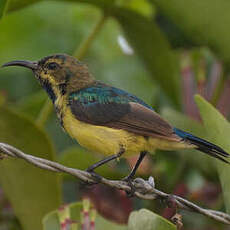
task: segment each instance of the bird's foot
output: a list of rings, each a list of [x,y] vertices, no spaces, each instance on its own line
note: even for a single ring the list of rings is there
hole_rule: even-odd
[[[133,177],[128,175],[128,176],[122,179],[123,181],[127,182],[131,189],[131,191],[127,192],[126,193],[128,197],[133,197],[135,192],[141,190],[142,193],[147,193],[153,188],[155,188],[155,182],[153,177],[151,176],[149,177],[147,181],[141,178],[137,178],[133,179]]]
[[[100,175],[95,172],[94,171],[94,170],[89,167],[86,171],[89,173],[90,173],[93,178],[94,182],[90,182],[87,184],[92,185],[99,184],[101,182],[102,178]]]
[[[133,176],[129,175],[125,177],[121,180],[127,182],[128,186],[129,185],[131,189],[130,191],[126,191],[127,196],[129,197],[133,197],[135,192],[135,187],[133,183]]]

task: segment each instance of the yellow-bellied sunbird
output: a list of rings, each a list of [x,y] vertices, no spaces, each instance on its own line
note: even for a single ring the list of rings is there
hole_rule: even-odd
[[[73,57],[65,54],[55,54],[44,58],[39,61],[32,62],[28,61],[14,61],[4,64],[3,67],[10,66],[22,66],[32,70],[41,85],[47,92],[54,105],[61,124],[69,135],[77,140],[79,144],[89,149],[106,155],[107,157],[89,167],[88,171],[93,172],[94,169],[114,159],[124,156],[129,156],[135,154],[139,154],[139,158],[127,179],[132,179],[138,167],[146,154],[155,150],[155,149],[170,150],[194,148],[223,161],[229,163],[225,158],[230,156],[223,149],[207,141],[179,129],[173,127],[156,113],[153,108],[137,97],[123,90],[111,86],[98,81],[90,74],[86,65],[80,62]]]

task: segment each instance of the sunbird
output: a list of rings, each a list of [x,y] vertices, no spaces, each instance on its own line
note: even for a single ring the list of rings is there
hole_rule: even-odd
[[[130,173],[125,180],[132,180],[141,162],[147,153],[152,152],[157,149],[166,150],[189,149],[193,148],[203,152],[224,162],[229,163],[226,159],[230,155],[219,147],[207,141],[172,126],[158,114],[155,111],[152,107],[134,95],[123,90],[106,84],[95,79],[89,71],[87,66],[73,57],[65,54],[54,54],[33,62],[29,61],[14,61],[4,64],[3,67],[12,66],[20,66],[28,68],[32,70],[36,78],[45,90],[52,101],[56,110],[57,115],[64,130],[81,145],[90,150],[103,154],[108,157],[90,166],[87,171],[93,173],[96,168],[110,161],[121,157],[122,156],[126,157],[139,154],[139,158]]]

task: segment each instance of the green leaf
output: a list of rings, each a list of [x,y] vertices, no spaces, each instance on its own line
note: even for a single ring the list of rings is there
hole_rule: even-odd
[[[7,3],[8,5],[9,0],[1,0],[0,5],[0,19],[3,17],[7,8]]]
[[[201,138],[206,138],[206,132],[201,124],[198,122],[181,113],[174,110],[173,109],[165,108],[164,110],[163,108],[161,115],[175,127],[176,127],[192,134]],[[211,178],[213,178],[216,174],[215,166],[214,165],[211,157],[197,150],[193,149],[189,149],[187,150],[180,150],[181,157],[184,157],[189,164],[193,165],[193,166],[198,168],[204,173]]]
[[[7,158],[0,162],[0,182],[6,195],[10,201],[16,215],[21,223],[24,230],[40,230],[42,227],[42,219],[45,214],[56,208],[60,205],[61,194],[59,175],[36,167],[21,159]],[[0,111],[0,141],[15,146],[26,153],[31,154],[51,160],[54,160],[54,151],[48,138],[43,131],[32,122],[21,115],[1,106]]]
[[[204,99],[200,96],[198,95],[194,97],[199,108],[204,124],[205,128],[207,132],[207,139],[217,145],[218,145],[223,148],[226,152],[230,153],[229,137],[230,129],[230,125],[228,121],[209,103]],[[230,212],[230,184],[229,182],[230,168],[229,164],[227,164],[218,160],[214,159],[217,169],[222,187],[223,194],[227,211],[229,214]]]
[[[43,230],[58,230],[62,229],[60,227],[59,217],[57,211],[53,211],[49,213],[43,218],[42,224],[43,222]]]
[[[150,2],[147,0],[133,0],[131,1],[121,0],[119,5],[126,8],[131,9],[145,16],[150,17],[152,16],[153,12],[153,7],[152,7]]]
[[[61,230],[61,224],[65,223],[67,218],[68,219],[71,217],[68,215],[65,215],[67,211],[69,215],[70,214],[70,207],[68,206],[65,207],[63,207],[63,210],[56,210],[49,213],[44,217],[42,222],[43,224],[43,230]],[[72,218],[76,221],[77,219],[79,222],[80,218],[80,210],[82,209],[82,205],[79,205],[79,203],[76,203],[79,209],[79,210],[74,211],[74,217]],[[77,217],[77,218],[73,218],[75,217]],[[77,230],[76,228],[75,230]]]
[[[204,0],[200,1],[186,0],[188,1],[180,0],[152,0],[159,8],[162,14],[167,17],[180,28],[187,37],[195,42],[196,44],[201,45],[209,46],[215,52],[226,62],[230,65],[230,47],[229,38],[230,34],[228,22],[230,21],[230,2],[223,0]]]
[[[145,209],[140,209],[142,210],[132,212],[129,218],[128,225],[128,230],[154,230],[152,229],[161,230],[176,230],[176,226],[170,222],[166,219],[150,211]]]
[[[97,214],[97,216],[95,222],[96,230],[103,229],[118,230],[127,230],[127,226],[123,225],[120,225],[115,223],[108,220],[107,220],[101,216]]]
[[[8,0],[9,2],[7,9],[7,12],[18,10],[25,7],[35,3],[38,2],[43,1],[41,0]]]
[[[16,106],[17,106],[17,110],[26,114],[32,118],[32,119],[36,119],[43,106],[47,99],[47,96],[43,90],[36,92],[28,97],[24,98],[18,102]]]
[[[127,38],[130,43],[135,50],[138,56],[141,58],[145,65],[152,75],[154,80],[157,82],[164,92],[172,102],[179,107],[181,100],[180,90],[181,86],[180,84],[179,69],[178,61],[176,55],[172,51],[166,39],[163,35],[158,27],[154,22],[143,16],[133,11],[124,9],[118,9],[110,10],[122,27]]]
[[[57,0],[60,1],[71,2],[75,2],[75,3],[77,2],[90,4],[94,5],[103,9],[107,9],[110,10],[110,7],[111,9],[114,5],[115,0]]]

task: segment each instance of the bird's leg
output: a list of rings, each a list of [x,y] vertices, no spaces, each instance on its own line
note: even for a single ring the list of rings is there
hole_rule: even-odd
[[[118,158],[125,152],[125,149],[123,148],[122,147],[118,153],[105,158],[102,160],[95,163],[89,167],[87,168],[87,172],[91,172],[95,170],[97,168],[108,162]]]
[[[127,181],[131,181],[134,177],[138,168],[140,165],[142,161],[147,153],[147,151],[142,151],[142,153],[141,151],[138,159],[135,165],[132,169],[129,175],[124,178],[123,180]]]
[[[134,188],[132,182],[132,181],[135,175],[137,170],[145,156],[148,152],[146,151],[142,151],[142,153],[141,151],[138,159],[136,163],[132,169],[129,175],[122,179],[127,182],[128,182],[129,186],[130,184],[131,190],[131,191],[126,194],[130,197],[132,197],[135,191],[134,192]]]
[[[100,175],[97,174],[93,171],[97,168],[111,161],[120,157],[125,151],[126,150],[122,147],[121,147],[119,152],[118,153],[105,158],[102,160],[95,163],[89,167],[88,167],[86,171],[90,173],[100,181],[101,178]]]

